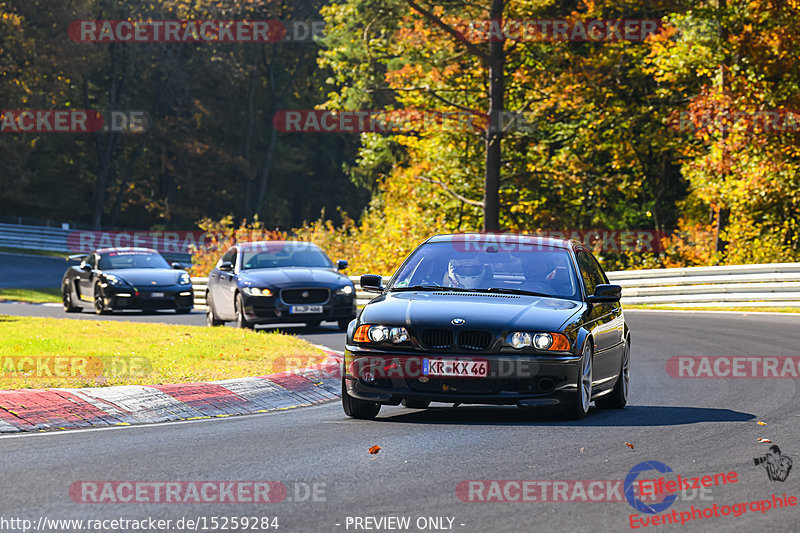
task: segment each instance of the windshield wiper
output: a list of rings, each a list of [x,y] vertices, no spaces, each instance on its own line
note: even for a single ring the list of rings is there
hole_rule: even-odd
[[[493,292],[505,294],[513,294],[534,296],[545,297],[554,297],[553,295],[537,292],[520,289],[507,288],[503,288],[493,287],[494,288],[480,289],[476,289],[474,290],[485,292]]]

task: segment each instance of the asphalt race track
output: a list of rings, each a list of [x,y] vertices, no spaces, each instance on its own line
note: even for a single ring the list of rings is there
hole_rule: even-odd
[[[675,379],[665,373],[668,357],[690,355],[775,356],[799,355],[800,317],[791,315],[633,312],[627,314],[633,332],[632,389],[629,407],[616,412],[593,409],[583,422],[563,421],[546,414],[511,408],[441,406],[424,411],[385,406],[375,422],[346,419],[338,403],[270,414],[102,430],[20,435],[1,438],[3,517],[63,519],[166,519],[175,520],[204,518],[210,531],[213,517],[277,517],[280,531],[423,531],[448,530],[468,532],[501,531],[631,530],[630,517],[691,516],[692,507],[733,511],[733,505],[771,499],[771,494],[800,497],[800,471],[795,468],[783,482],[770,481],[764,468],[752,460],[764,456],[771,444],[757,442],[763,437],[780,446],[783,455],[800,461],[800,398],[797,379]],[[492,502],[470,501],[490,494],[488,482],[474,493],[456,492],[460,481],[477,480],[622,480],[634,466],[643,461],[661,461],[685,478],[736,471],[736,481],[701,493],[690,489],[667,510],[657,515],[636,512],[622,496],[621,501]],[[68,492],[75,481],[282,481],[287,497],[279,503],[118,503],[82,503],[80,491]],[[770,509],[758,502],[743,514],[696,519],[685,524],[688,531],[798,531],[800,507]],[[376,521],[356,521],[356,517],[410,517],[408,529],[376,528]],[[5,305],[0,313],[63,315],[58,308]],[[184,318],[161,313],[136,319],[196,323],[203,318],[197,313]],[[304,332],[303,336],[339,349],[340,345]],[[636,529],[675,529],[677,525],[640,525]],[[367,453],[373,444],[382,447],[378,454]],[[446,517],[440,522],[425,522],[428,517]],[[519,498],[519,491],[507,490],[509,498]]]

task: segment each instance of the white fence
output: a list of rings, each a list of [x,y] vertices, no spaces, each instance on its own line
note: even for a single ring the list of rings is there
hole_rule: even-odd
[[[677,268],[608,272],[609,282],[622,285],[622,304],[668,304],[676,306],[708,307],[712,306],[731,307],[787,306],[800,307],[800,263],[778,263],[772,264]],[[207,278],[193,278],[195,303],[199,308],[205,305],[205,291]],[[360,308],[377,295],[360,291],[359,276],[351,276],[357,291],[357,303]],[[384,284],[390,279],[385,277]]]

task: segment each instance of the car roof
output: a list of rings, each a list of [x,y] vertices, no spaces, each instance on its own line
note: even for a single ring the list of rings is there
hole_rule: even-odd
[[[95,250],[95,253],[101,254],[105,253],[116,252],[140,252],[159,253],[155,250],[150,248],[140,247],[115,247],[111,248],[106,248]]]
[[[261,241],[239,242],[235,245],[242,249],[253,249],[262,247],[267,248],[273,247],[276,245],[287,245],[287,247],[296,248],[310,247],[319,248],[316,244],[308,241],[298,241],[290,240],[288,241],[273,240]]]
[[[488,244],[495,243],[501,245],[505,243],[533,245],[569,249],[573,246],[574,242],[566,239],[560,239],[528,234],[506,233],[485,233],[473,232],[471,233],[438,234],[428,239],[426,242],[441,242],[474,243]]]

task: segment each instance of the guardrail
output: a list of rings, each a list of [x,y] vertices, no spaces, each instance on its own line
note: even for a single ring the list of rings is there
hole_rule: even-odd
[[[761,306],[800,307],[800,263],[776,263],[768,264],[678,268],[606,272],[610,281],[623,287],[622,304],[668,304],[676,306],[713,307],[757,307]],[[192,278],[195,296],[195,305],[201,308],[205,306],[206,277]],[[350,276],[356,288],[357,304],[360,308],[377,295],[359,290],[360,276]],[[384,276],[384,284],[390,279]]]
[[[43,250],[71,254],[82,253],[90,250],[76,250],[70,247],[68,239],[71,233],[82,230],[74,230],[51,227],[0,223],[0,247],[5,247],[23,250]],[[178,261],[187,263],[191,261],[190,253],[174,252],[161,252],[168,261]]]

